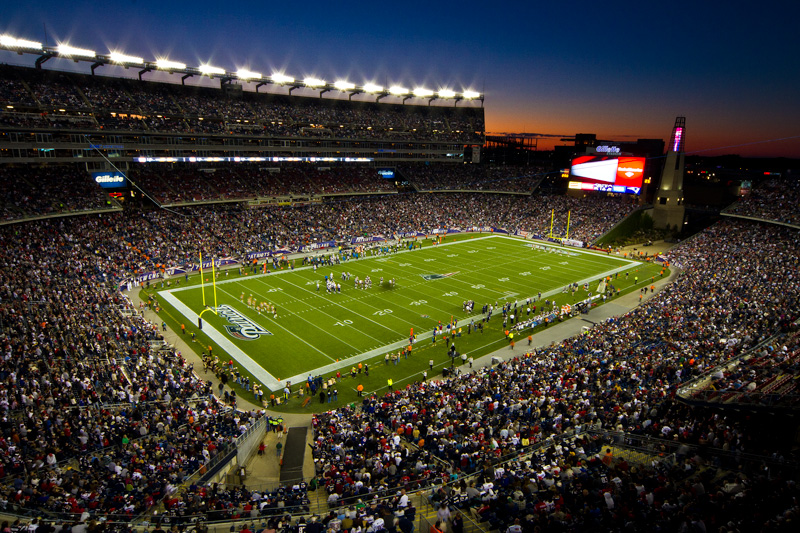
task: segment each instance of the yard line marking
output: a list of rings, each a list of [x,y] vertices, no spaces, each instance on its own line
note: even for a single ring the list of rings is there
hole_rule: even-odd
[[[347,292],[344,297],[347,302],[363,300],[377,297],[375,292],[369,289],[361,290],[364,294],[360,296],[350,296],[350,289]],[[380,310],[384,308],[367,302],[360,302],[361,304],[376,310]],[[327,307],[335,305],[342,307],[344,307],[341,303],[331,300],[329,300],[331,304],[321,307]],[[402,318],[394,317],[398,320],[404,322],[408,325],[415,326],[415,323],[414,323]],[[313,295],[314,291],[310,291],[309,289],[305,289],[301,286],[296,285],[290,282],[285,282],[300,289],[308,291]],[[356,315],[366,318],[362,315],[345,307],[346,309]],[[413,314],[414,311],[399,304],[398,307],[404,308]],[[393,328],[386,328],[394,331]]]
[[[331,304],[340,307],[353,314],[369,321],[377,325],[394,333],[397,333],[394,329],[384,325],[358,313],[349,309],[343,305],[337,302],[331,302]],[[304,291],[311,292],[303,287],[290,282],[285,280],[282,280],[286,283],[299,289]],[[380,340],[375,338],[361,331],[362,334],[378,342]],[[332,315],[322,312],[333,319],[338,319]]]
[[[301,317],[295,312],[288,312],[288,310],[284,316],[288,316],[295,317],[312,326],[317,330],[321,330],[324,334],[345,345],[348,344],[333,333],[329,332],[326,328],[321,328],[317,325]],[[277,321],[272,321],[282,329],[298,339],[302,339],[287,328],[280,325]],[[314,349],[324,354],[327,358],[335,361],[335,358],[328,355],[316,348]],[[261,296],[265,295],[254,289],[255,293]],[[312,345],[303,339],[304,343],[310,346]],[[233,295],[223,289],[226,294],[230,294],[233,298]]]
[[[335,359],[319,349],[314,346],[294,333],[290,330],[278,323],[278,322],[274,320],[270,323],[273,323],[283,330],[287,332],[305,344],[322,354],[327,358],[335,361]],[[225,293],[231,296],[235,300],[237,301],[234,295],[227,291],[220,289]]]
[[[371,358],[381,353],[400,348],[407,344],[407,339],[366,352],[354,356],[354,361],[349,360],[347,364],[342,365],[332,364],[319,370],[323,373],[337,370],[348,367],[353,362],[360,362]],[[481,320],[484,314],[476,314],[457,321],[456,328],[465,326],[469,324],[471,320]],[[430,330],[425,332],[420,332],[417,336],[417,343],[423,340],[429,339],[433,336]],[[546,298],[561,293],[562,288],[557,288],[542,293],[542,298]],[[625,270],[628,266],[622,266],[615,269],[596,275],[603,277]],[[581,284],[594,280],[596,276],[593,276],[577,282]],[[301,375],[297,375],[295,379],[306,379]],[[483,347],[488,346],[497,341],[492,341]],[[502,341],[501,338],[497,343]]]

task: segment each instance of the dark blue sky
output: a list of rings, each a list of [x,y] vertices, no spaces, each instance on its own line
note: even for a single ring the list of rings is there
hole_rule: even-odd
[[[800,157],[800,8],[795,2],[600,2],[367,2],[240,2],[123,0],[115,2],[75,1],[4,2],[0,10],[0,32],[44,42],[46,25],[49,45],[59,41],[105,53],[114,48],[149,60],[162,55],[194,66],[205,62],[231,70],[244,67],[267,74],[279,69],[299,79],[311,74],[329,81],[344,78],[359,85],[370,80],[383,85],[398,83],[407,87],[473,89],[484,92],[487,128],[490,132],[525,132],[559,136],[589,131],[610,139],[668,137],[676,115],[687,116],[687,150],[711,154],[776,155]],[[0,61],[20,64],[27,59],[3,51]],[[46,68],[70,68],[52,60]]]

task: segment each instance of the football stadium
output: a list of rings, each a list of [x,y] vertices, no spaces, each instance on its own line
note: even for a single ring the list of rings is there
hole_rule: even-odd
[[[4,532],[347,532],[722,531],[789,531],[798,511],[797,419],[800,352],[800,226],[797,177],[768,176],[691,235],[683,234],[686,119],[678,116],[668,139],[649,152],[605,142],[570,156],[569,169],[535,155],[532,163],[496,164],[493,153],[516,142],[487,136],[485,121],[492,99],[471,88],[432,90],[293,77],[57,46],[3,34],[0,49],[35,58],[35,66],[0,65],[0,318],[1,364],[0,507]],[[651,221],[641,240],[623,246],[612,240],[643,220]],[[103,73],[114,66],[132,70],[128,77]],[[81,67],[59,70],[59,60]]]

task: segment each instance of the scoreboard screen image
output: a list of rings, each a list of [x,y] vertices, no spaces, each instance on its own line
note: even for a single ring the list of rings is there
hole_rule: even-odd
[[[639,194],[641,190],[645,161],[644,157],[581,156],[574,159],[571,166],[569,188],[574,189],[591,190],[620,193]]]

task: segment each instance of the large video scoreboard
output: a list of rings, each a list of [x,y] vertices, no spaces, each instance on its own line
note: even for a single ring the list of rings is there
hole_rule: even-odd
[[[646,158],[642,157],[617,157],[591,155],[578,157],[573,160],[569,175],[569,188],[574,189],[631,194],[640,194],[642,186],[643,176]]]

